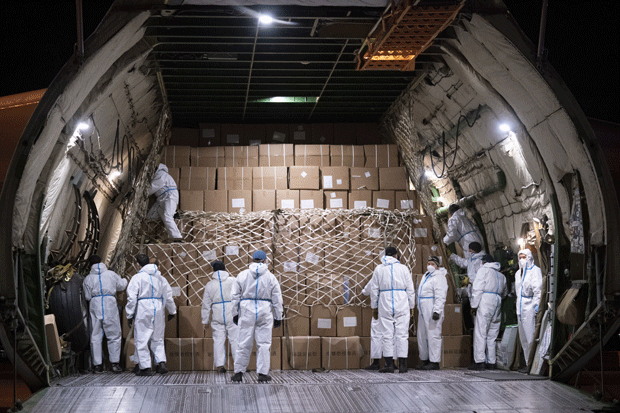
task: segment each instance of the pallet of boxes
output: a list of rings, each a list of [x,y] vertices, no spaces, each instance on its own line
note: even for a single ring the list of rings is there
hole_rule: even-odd
[[[369,300],[360,293],[370,278],[384,248],[384,238],[389,237],[401,252],[402,260],[417,275],[425,265],[419,255],[432,245],[432,224],[427,217],[405,213],[420,210],[416,194],[409,186],[405,167],[400,165],[396,145],[375,145],[351,135],[351,129],[339,129],[334,125],[208,125],[201,128],[198,141],[202,144],[208,140],[210,146],[168,145],[161,159],[179,185],[181,218],[176,220],[186,243],[134,245],[128,256],[143,252],[160,260],[159,269],[172,286],[179,315],[166,325],[166,348],[169,370],[214,370],[211,328],[203,329],[200,312],[204,287],[212,275],[210,263],[215,260],[223,261],[232,277],[249,267],[253,251],[261,249],[267,253],[270,269],[280,281],[286,317],[282,327],[274,330],[271,351],[271,369],[356,369],[369,364],[370,332]],[[444,353],[453,354],[464,342],[457,304],[447,306],[444,327]],[[164,235],[163,225],[144,222],[144,233],[151,239]],[[337,129],[348,142],[363,142],[367,145],[333,145]],[[394,215],[389,229],[380,216],[388,211]],[[443,367],[462,364],[453,357],[444,357]],[[127,273],[135,274],[139,270],[130,258]],[[255,369],[256,351],[254,347],[248,369]],[[232,360],[229,356],[226,369],[233,370]],[[365,128],[353,129],[362,135]],[[406,225],[398,225],[401,218]]]

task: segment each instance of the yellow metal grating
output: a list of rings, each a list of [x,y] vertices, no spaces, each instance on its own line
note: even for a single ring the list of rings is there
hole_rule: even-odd
[[[378,34],[371,33],[367,40],[369,47],[363,57],[358,57],[358,65],[357,70],[391,70],[410,71],[415,69],[415,58],[430,46],[437,35],[447,27],[454,19],[464,4],[464,1],[448,5],[432,5],[412,6],[412,0],[400,1],[398,6],[381,17],[381,25],[377,28]]]

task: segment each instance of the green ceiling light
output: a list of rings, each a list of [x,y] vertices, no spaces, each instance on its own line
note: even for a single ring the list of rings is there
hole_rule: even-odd
[[[272,97],[254,100],[254,102],[261,103],[315,103],[318,101],[318,97],[314,96],[310,97],[302,97],[280,96]]]

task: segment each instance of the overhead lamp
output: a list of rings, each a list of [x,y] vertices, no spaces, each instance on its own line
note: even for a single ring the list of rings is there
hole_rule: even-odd
[[[77,129],[80,130],[88,130],[90,126],[89,125],[89,124],[84,122],[80,122],[79,124],[78,122]]]
[[[264,25],[269,25],[273,23],[273,17],[267,14],[260,14],[259,17],[259,22]]]
[[[121,174],[122,173],[118,170],[113,170],[109,175],[109,179],[112,180],[120,176]]]
[[[506,123],[501,123],[499,127],[500,131],[505,132],[510,132],[511,130],[510,125],[509,125]]]

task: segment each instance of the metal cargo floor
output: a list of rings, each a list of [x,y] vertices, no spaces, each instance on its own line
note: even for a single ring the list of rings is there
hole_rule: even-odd
[[[481,412],[499,411],[504,412],[582,412],[602,408],[606,405],[570,387],[547,380],[496,381],[469,374],[463,368],[428,372],[410,371],[405,374],[383,374],[361,370],[345,370],[316,373],[305,371],[272,371],[272,384],[258,384],[256,372],[245,373],[243,385],[230,383],[231,373],[221,374],[213,372],[171,372],[163,376],[139,377],[127,372],[119,375],[110,373],[70,376],[57,381],[48,389],[35,406],[29,406],[32,412],[52,413],[69,412],[73,413],[92,412],[104,413],[217,412],[412,412],[420,411]]]

